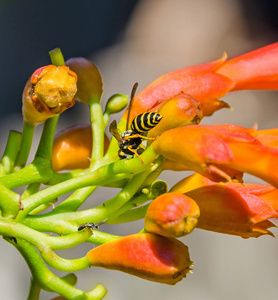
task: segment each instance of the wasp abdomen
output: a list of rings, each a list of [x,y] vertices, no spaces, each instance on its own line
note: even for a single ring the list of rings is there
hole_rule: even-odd
[[[141,134],[153,128],[159,123],[162,118],[162,117],[160,114],[152,112],[146,112],[148,113],[143,113],[134,118],[131,124],[131,130],[136,133]]]

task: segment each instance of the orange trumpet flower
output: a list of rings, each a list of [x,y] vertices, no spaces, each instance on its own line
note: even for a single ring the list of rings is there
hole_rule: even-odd
[[[201,65],[186,67],[163,75],[151,83],[145,88],[135,97],[131,114],[132,118],[141,113],[148,111],[156,111],[165,101],[174,97],[182,92],[189,95],[199,102],[204,116],[210,116],[216,111],[224,107],[230,107],[225,102],[218,100],[229,92],[234,90],[255,89],[278,89],[278,43],[275,43],[259,49],[245,54],[227,61],[226,53],[218,60]]]
[[[278,149],[267,147],[250,134],[253,130],[234,125],[192,125],[185,127],[177,128],[164,132],[152,145],[155,151],[166,158],[185,165],[190,169],[205,176],[214,181],[231,181],[230,169],[251,174],[262,179],[278,188],[278,175],[276,171],[278,164]]]
[[[198,174],[194,174],[176,184],[171,190],[171,192],[185,193],[188,196],[196,201],[200,209],[200,216],[198,220],[197,228],[228,234],[237,235],[245,238],[254,237],[258,237],[265,234],[274,235],[267,229],[275,226],[269,219],[278,217],[278,207],[277,200],[278,190],[271,186],[267,185],[232,183],[216,183]]]

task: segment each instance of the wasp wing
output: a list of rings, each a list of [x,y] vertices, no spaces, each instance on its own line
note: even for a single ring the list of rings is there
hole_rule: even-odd
[[[118,142],[118,143],[122,143],[123,142],[120,134],[117,127],[117,123],[115,119],[114,122],[113,120],[109,127],[109,131],[115,138]]]

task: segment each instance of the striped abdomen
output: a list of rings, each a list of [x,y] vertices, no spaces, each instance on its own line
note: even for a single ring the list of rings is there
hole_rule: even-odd
[[[147,112],[149,113],[143,113],[134,118],[131,124],[131,130],[136,133],[141,134],[153,128],[159,123],[162,118],[162,117],[160,114],[152,112]]]

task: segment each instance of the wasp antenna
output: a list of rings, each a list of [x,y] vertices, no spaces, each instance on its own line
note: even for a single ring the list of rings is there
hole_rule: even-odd
[[[130,111],[131,111],[132,104],[136,91],[138,87],[138,82],[135,82],[132,89],[130,98],[130,102],[128,108],[127,120],[126,125],[126,131],[128,130],[129,126]]]

